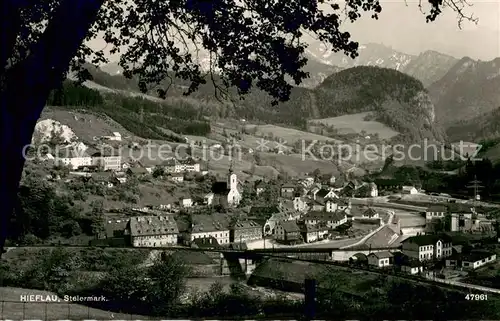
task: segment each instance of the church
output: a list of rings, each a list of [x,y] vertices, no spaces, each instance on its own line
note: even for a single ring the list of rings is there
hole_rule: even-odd
[[[241,193],[238,187],[238,180],[237,175],[233,172],[231,164],[227,177],[226,181],[215,182],[212,187],[212,193],[214,194],[213,205],[230,206],[236,206],[240,203],[241,199]]]

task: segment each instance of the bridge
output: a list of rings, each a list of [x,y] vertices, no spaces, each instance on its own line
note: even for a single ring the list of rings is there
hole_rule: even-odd
[[[199,252],[216,252],[220,253],[221,261],[221,271],[234,275],[241,274],[242,276],[252,272],[260,261],[270,258],[277,258],[284,259],[336,266],[350,270],[358,270],[385,276],[392,275],[396,277],[420,283],[424,283],[442,287],[471,291],[480,291],[500,295],[500,289],[486,287],[454,281],[423,277],[399,273],[389,270],[383,270],[372,267],[365,267],[349,264],[349,259],[356,254],[361,253],[366,254],[383,251],[388,251],[392,252],[400,250],[400,247],[390,247],[366,249],[366,247],[344,249],[336,248],[286,248],[264,249],[244,250],[222,249],[211,249],[189,248],[176,246],[163,248],[155,247],[145,247],[129,248],[119,247],[117,248],[132,250],[140,249],[145,250],[156,250],[160,251],[169,250],[183,250]],[[18,248],[59,248],[62,246],[22,246]],[[92,246],[68,246],[67,248],[89,248]],[[331,259],[335,256],[348,259],[336,261]],[[11,249],[18,247],[8,247],[7,252]],[[100,248],[110,248],[104,246]]]

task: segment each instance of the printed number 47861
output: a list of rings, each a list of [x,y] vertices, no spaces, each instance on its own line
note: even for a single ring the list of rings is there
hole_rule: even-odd
[[[475,301],[483,301],[488,300],[487,294],[467,294],[465,297],[466,300]]]

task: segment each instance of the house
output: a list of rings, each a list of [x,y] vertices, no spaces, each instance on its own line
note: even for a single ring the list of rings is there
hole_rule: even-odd
[[[326,226],[316,225],[301,224],[300,227],[302,239],[307,243],[315,242],[327,238],[328,234],[328,229]]]
[[[391,260],[393,256],[390,252],[386,251],[381,251],[383,252],[378,252],[370,253],[368,256],[368,263],[370,266],[381,267],[386,267],[392,265]]]
[[[141,167],[131,167],[133,168],[128,168],[126,171],[127,174],[133,176],[142,176],[147,175],[149,174],[147,170],[145,168]]]
[[[423,266],[421,262],[417,260],[409,260],[405,262],[404,262],[400,265],[401,267],[401,271],[412,275],[417,275],[415,274],[423,273]]]
[[[246,220],[244,221],[238,221],[234,222],[229,226],[230,234],[230,242],[245,243],[248,241],[257,240],[263,238],[263,230],[261,225],[251,220]]]
[[[180,205],[183,207],[188,208],[186,207],[191,207],[193,206],[193,202],[191,198],[184,198],[180,200]]]
[[[205,205],[209,205],[209,206],[213,204],[214,197],[214,193],[210,192],[211,193],[206,194],[203,199],[203,201]]]
[[[302,212],[307,211],[308,207],[307,200],[299,195],[295,195],[294,199],[293,200],[293,208],[297,211]]]
[[[312,211],[325,211],[325,206],[324,202],[322,202],[315,200],[311,200],[307,202],[307,208]]]
[[[378,188],[376,184],[372,182],[368,184],[368,196],[371,197],[378,197]]]
[[[452,241],[450,237],[444,233],[440,235],[420,235],[411,237],[402,241],[402,252],[409,257],[422,261],[429,260],[446,258],[452,255]]]
[[[337,200],[336,199],[337,205],[337,209],[341,211],[347,211],[351,209],[351,203],[349,199],[347,198],[341,198]]]
[[[295,194],[295,190],[296,186],[294,184],[290,183],[286,183],[282,185],[280,189],[280,196],[284,198],[293,198]]]
[[[418,260],[407,256],[401,252],[396,252],[394,253],[393,254],[393,264],[396,266],[400,267],[401,271],[411,275],[415,275],[423,272],[423,263]]]
[[[102,138],[107,140],[114,141],[122,141],[122,137],[120,133],[118,132],[113,132],[111,136],[103,136]]]
[[[322,188],[314,195],[314,200],[321,202],[325,202],[328,200],[338,199],[339,198],[332,189],[328,189]]]
[[[195,238],[193,242],[191,242],[191,247],[198,248],[210,249],[214,249],[221,248],[221,247],[218,243],[217,239],[212,236],[208,236],[210,237]]]
[[[110,152],[105,153],[103,152],[97,152],[93,154],[92,155],[92,165],[94,165],[99,166],[101,170],[106,171],[110,170],[113,171],[119,171],[122,169],[121,166],[121,156],[114,154],[116,153]]]
[[[301,243],[302,239],[300,233],[300,229],[295,221],[282,221],[278,222],[274,230],[273,236],[274,236],[276,240],[279,240],[289,244]]]
[[[496,254],[486,251],[479,250],[475,250],[468,253],[457,253],[446,259],[446,266],[452,268],[462,268],[466,270],[474,270],[487,264],[494,263],[496,260]]]
[[[334,175],[332,174],[323,174],[322,176],[321,174],[320,180],[322,185],[330,186],[334,186],[336,179]]]
[[[242,197],[240,191],[238,187],[238,179],[236,174],[232,170],[230,167],[228,174],[226,182],[215,182],[212,187],[212,193],[215,195],[213,200],[215,205],[230,206],[237,206],[240,202]]]
[[[325,203],[325,211],[328,212],[334,212],[338,210],[338,203],[336,199],[327,199]]]
[[[88,154],[83,151],[77,149],[77,148],[70,146],[72,147],[60,148],[57,149],[56,157],[53,165],[60,166],[66,166],[71,169],[75,169],[92,165],[92,158]]]
[[[165,173],[171,173],[194,172],[200,172],[200,163],[195,160],[191,157],[188,157],[185,159],[180,160],[175,158],[171,158],[162,163],[162,165],[164,168]]]
[[[379,219],[380,217],[378,212],[374,209],[371,207],[364,211],[361,217],[363,219]]]
[[[187,235],[187,239],[192,242],[196,239],[203,238],[212,237],[216,239],[218,244],[222,245],[230,243],[230,236],[229,223],[228,218],[224,215],[217,213],[210,215],[193,215],[193,220],[192,224],[188,228]]]
[[[104,223],[104,235],[98,235],[102,238],[111,238],[124,237],[129,235],[129,231],[127,228],[131,217],[121,216],[113,216],[113,217],[106,215],[105,219],[103,219]]]
[[[342,211],[330,212],[311,211],[304,215],[301,219],[305,224],[310,225],[320,225],[325,226],[329,229],[334,229],[339,226],[347,222],[347,217],[346,213]]]
[[[178,242],[178,235],[179,233],[177,225],[174,219],[168,216],[142,216],[131,218],[128,225],[132,246],[137,247],[143,247],[147,246],[158,247],[176,245]]]
[[[409,194],[411,195],[418,194],[418,190],[413,186],[402,186],[401,194]]]
[[[123,170],[127,170],[127,169],[131,168],[131,167],[130,163],[126,162],[123,162],[121,166]]]
[[[169,177],[170,179],[170,180],[174,182],[181,183],[184,181],[184,176],[181,174],[173,174]]]
[[[447,207],[445,205],[437,204],[431,206],[427,208],[425,213],[427,221],[434,219],[440,219],[444,218],[448,211]]]
[[[255,184],[254,188],[255,190],[256,195],[258,196],[265,191],[266,185],[262,180],[258,180]]]

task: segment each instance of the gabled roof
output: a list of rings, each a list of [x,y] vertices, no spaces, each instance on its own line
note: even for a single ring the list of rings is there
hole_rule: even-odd
[[[391,253],[387,251],[384,251],[380,252],[376,252],[369,254],[373,256],[374,256],[379,259],[382,259],[389,258],[393,257],[392,253]]]
[[[263,227],[259,224],[251,220],[240,220],[230,224],[230,228],[235,230],[248,229],[262,228]]]
[[[462,254],[461,257],[462,261],[469,262],[475,262],[480,261],[484,259],[488,258],[494,255],[496,253],[490,253],[492,252],[477,250],[479,251],[471,251],[470,253],[466,254]]]
[[[288,182],[290,183],[285,183],[281,185],[281,188],[294,188],[297,186],[293,183],[292,183]]]
[[[370,207],[371,208],[369,208],[365,211],[363,212],[363,216],[368,217],[372,217],[378,214],[378,212],[374,209]]]
[[[130,219],[130,230],[132,236],[141,236],[158,235],[175,234],[179,233],[176,221],[172,217],[166,216],[144,216],[140,217],[135,217]]]
[[[434,205],[432,205],[427,208],[426,212],[447,212],[448,208],[444,205],[438,204]]]
[[[403,241],[402,243],[414,243],[418,245],[419,246],[434,245],[440,240],[446,243],[451,243],[452,241],[451,237],[445,234],[441,234],[439,235],[422,235],[411,237]]]
[[[283,228],[285,232],[290,233],[296,232],[300,232],[300,228],[299,227],[295,221],[284,221],[279,223]]]

